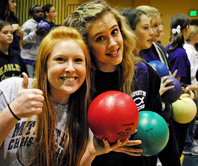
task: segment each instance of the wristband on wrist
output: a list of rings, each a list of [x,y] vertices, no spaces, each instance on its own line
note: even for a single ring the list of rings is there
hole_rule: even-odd
[[[10,104],[7,105],[10,111],[14,117],[18,120],[19,120],[21,119],[17,117],[13,112],[9,105]]]

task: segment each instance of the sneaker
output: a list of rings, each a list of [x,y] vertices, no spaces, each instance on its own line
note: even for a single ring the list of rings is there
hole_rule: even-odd
[[[197,141],[193,140],[193,142],[194,146],[198,146],[198,145]]]
[[[157,165],[155,166],[162,166],[161,162],[160,161],[158,157],[157,161]]]
[[[198,146],[195,146],[195,147],[189,150],[190,149],[187,150],[183,150],[182,154],[183,153],[185,155],[198,155]]]

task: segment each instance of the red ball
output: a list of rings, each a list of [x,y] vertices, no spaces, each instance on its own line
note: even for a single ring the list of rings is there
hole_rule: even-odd
[[[97,96],[92,102],[89,107],[88,112],[88,121],[90,128],[96,137],[100,139],[107,138],[108,142],[111,143],[115,143],[119,138],[123,141],[129,136],[130,136],[133,130],[137,128],[138,123],[139,119],[139,112],[137,107],[135,103],[132,98],[128,95],[122,92],[118,91],[107,91]]]

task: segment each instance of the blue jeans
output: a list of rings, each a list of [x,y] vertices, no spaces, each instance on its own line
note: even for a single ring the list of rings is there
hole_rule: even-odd
[[[193,148],[194,148],[193,139],[194,135],[196,135],[197,130],[196,128],[195,132],[193,132],[195,123],[196,118],[197,120],[197,114],[196,116],[189,124],[189,126],[187,132],[185,143],[185,147],[184,148],[185,150],[189,150]],[[198,97],[195,102],[198,107]]]
[[[31,64],[26,63],[26,67],[28,72],[29,78],[33,78],[34,76],[35,67],[35,63]]]

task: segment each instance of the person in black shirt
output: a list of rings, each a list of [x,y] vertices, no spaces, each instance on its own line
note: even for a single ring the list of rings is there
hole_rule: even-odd
[[[162,108],[161,104],[161,100],[159,92],[160,84],[160,78],[156,71],[153,70],[152,67],[145,63],[142,59],[134,58],[135,56],[133,52],[136,48],[136,43],[135,36],[131,29],[127,25],[124,18],[120,15],[118,11],[112,8],[103,1],[90,1],[79,6],[64,22],[64,26],[71,26],[77,28],[83,36],[90,50],[93,69],[92,72],[92,80],[91,84],[92,90],[92,99],[103,92],[111,90],[116,90],[121,91],[131,96],[134,100],[140,111],[147,109],[156,112],[161,115]],[[126,165],[135,166],[156,166],[157,156],[147,157],[141,156],[137,153],[142,151],[140,149],[136,149],[131,146],[130,148],[126,146],[120,148],[114,149],[113,145],[109,148],[103,139],[104,145],[103,152],[97,152],[98,144],[94,144],[96,148],[93,148],[93,144],[91,140],[85,153],[90,155],[85,155],[80,165],[88,165],[97,166],[101,165],[110,166],[128,166]]]
[[[10,77],[22,77],[22,72],[28,73],[27,70],[27,69],[22,59],[18,53],[8,46],[12,43],[13,39],[13,30],[11,24],[8,22],[2,21],[1,19],[0,24],[0,81]]]

